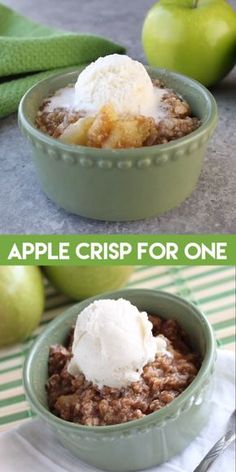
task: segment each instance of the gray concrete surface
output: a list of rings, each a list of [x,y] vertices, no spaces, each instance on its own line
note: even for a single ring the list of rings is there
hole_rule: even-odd
[[[15,115],[10,116],[0,122],[0,233],[51,233],[201,233],[231,233],[236,232],[235,217],[235,208],[233,194],[235,189],[236,175],[235,157],[236,145],[235,120],[236,106],[236,69],[220,84],[213,91],[218,103],[220,116],[219,126],[209,147],[200,180],[197,188],[190,198],[178,208],[158,218],[143,221],[126,223],[109,223],[89,220],[68,214],[49,201],[40,189],[30,157],[29,147],[26,141],[21,135],[18,128]],[[145,12],[153,4],[154,0],[29,0],[2,0],[5,4],[34,19],[49,25],[66,29],[76,32],[89,32],[104,35],[124,44],[130,56],[145,61],[140,42],[140,31]],[[230,1],[236,9],[236,0]]]

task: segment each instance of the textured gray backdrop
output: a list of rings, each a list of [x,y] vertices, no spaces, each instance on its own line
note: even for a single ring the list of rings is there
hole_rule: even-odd
[[[235,152],[236,148],[235,118],[236,110],[236,69],[220,84],[213,91],[219,105],[220,119],[219,126],[209,147],[200,180],[197,188],[190,198],[178,208],[158,218],[133,223],[118,223],[96,222],[68,214],[49,201],[40,189],[31,160],[28,146],[18,129],[15,114],[0,122],[0,233],[7,233],[189,233],[207,232],[230,233],[236,232],[233,192],[236,180]],[[124,44],[130,56],[144,61],[140,38],[141,27],[146,10],[153,4],[155,0],[6,0],[2,0],[5,4],[34,19],[49,25],[77,32],[87,32],[104,35]],[[236,9],[236,0],[230,2]]]

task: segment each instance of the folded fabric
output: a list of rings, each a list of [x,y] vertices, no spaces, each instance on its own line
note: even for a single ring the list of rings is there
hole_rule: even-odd
[[[49,430],[45,424],[38,420],[30,420],[17,429],[4,433],[0,434],[0,447],[1,467],[4,472],[15,472],[19,471],[30,472],[77,472],[96,472],[94,468],[81,462],[62,446],[57,440],[56,436]],[[175,457],[167,463],[150,470],[150,472],[192,472],[197,465],[212,446],[224,432],[227,421],[235,406],[235,385],[234,381],[235,363],[235,357],[233,352],[223,351],[218,351],[218,356],[216,368],[215,385],[212,402],[210,419],[208,423],[195,440],[179,455]],[[234,445],[232,444],[211,468],[211,472],[225,471],[230,472],[234,470]]]
[[[70,33],[42,26],[18,14],[5,6],[0,4],[0,118],[5,116],[17,110],[17,107],[22,96],[30,86],[34,85],[39,80],[48,77],[56,72],[69,68],[74,67],[91,62],[101,56],[114,53],[124,53],[125,49],[121,46],[101,37],[88,34],[78,34]]]

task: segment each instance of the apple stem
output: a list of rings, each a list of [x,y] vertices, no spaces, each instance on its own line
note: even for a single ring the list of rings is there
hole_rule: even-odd
[[[199,0],[194,0],[193,3],[193,8],[197,8]]]

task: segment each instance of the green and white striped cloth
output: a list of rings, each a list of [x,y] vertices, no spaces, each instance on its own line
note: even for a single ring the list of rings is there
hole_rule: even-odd
[[[174,267],[160,266],[158,267],[137,267],[127,286],[134,288],[148,288],[164,290],[184,297],[196,304],[207,316],[215,331],[218,344],[220,348],[235,349],[235,268],[223,266],[219,267],[208,267],[178,266]],[[47,295],[46,309],[40,325],[32,336],[25,342],[8,349],[0,349],[0,431],[8,430],[25,421],[29,421],[34,416],[25,398],[22,382],[22,367],[25,356],[32,342],[48,322],[72,304],[66,297],[57,293],[51,286],[47,285],[46,291]]]

